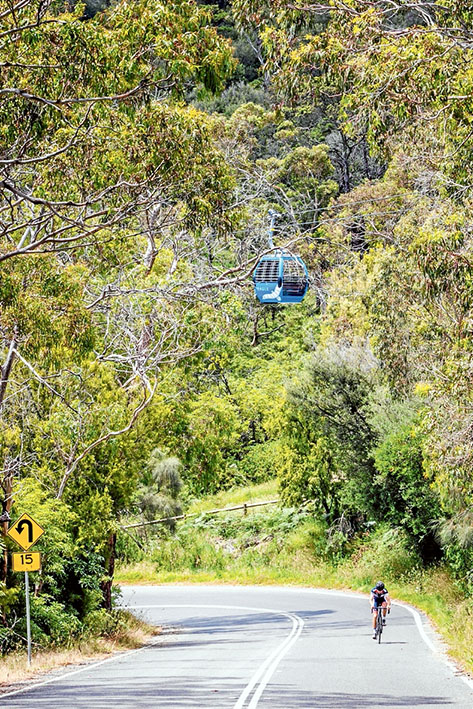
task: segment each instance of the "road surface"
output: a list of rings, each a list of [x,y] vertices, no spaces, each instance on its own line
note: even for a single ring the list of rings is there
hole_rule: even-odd
[[[289,709],[307,707],[329,709],[419,707],[426,709],[437,707],[473,708],[473,684],[462,677],[445,661],[430,630],[415,612],[401,605],[394,606],[380,645],[371,638],[368,597],[298,588],[209,586],[123,587],[123,602],[149,621],[163,626],[164,631],[152,646],[70,671],[60,670],[32,689],[0,696],[0,706],[5,709],[42,707],[80,709],[149,709],[154,708]]]

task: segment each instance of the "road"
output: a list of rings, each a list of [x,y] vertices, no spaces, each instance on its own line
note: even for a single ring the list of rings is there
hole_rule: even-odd
[[[61,670],[27,691],[0,696],[0,707],[7,709],[42,707],[81,709],[148,709],[160,707],[238,709],[292,709],[306,707],[332,709],[394,707],[473,707],[473,683],[468,684],[444,659],[430,630],[415,612],[401,605],[394,606],[380,645],[371,639],[368,597],[298,588],[205,586],[124,587],[123,602],[152,622],[163,626],[164,631],[152,646],[70,671]]]

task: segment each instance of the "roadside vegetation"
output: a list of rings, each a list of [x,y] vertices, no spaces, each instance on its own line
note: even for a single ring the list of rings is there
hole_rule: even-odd
[[[119,545],[121,560],[116,573],[117,584],[155,584],[178,583],[293,585],[351,590],[367,594],[367,633],[370,626],[368,593],[378,579],[384,580],[394,600],[407,602],[426,613],[444,640],[449,653],[466,671],[473,672],[473,654],[470,646],[473,629],[473,601],[456,581],[452,572],[445,563],[438,562],[425,567],[415,547],[401,528],[392,528],[385,524],[371,524],[367,530],[348,537],[315,518],[310,508],[282,508],[278,506],[268,506],[258,510],[223,512],[212,517],[202,514],[197,518],[180,523],[174,534],[159,532],[148,533],[145,554],[128,537],[120,536]],[[254,486],[235,490],[217,496],[224,508],[245,501],[261,501],[261,486]],[[213,510],[215,498],[202,501],[200,507]]]
[[[86,626],[74,634],[67,635],[63,629],[58,629],[55,643],[52,639],[47,642],[35,642],[32,649],[32,664],[30,668],[25,666],[25,653],[19,650],[5,654],[0,663],[0,698],[2,692],[14,689],[16,685],[27,680],[38,679],[41,675],[59,667],[81,664],[88,661],[101,659],[111,654],[141,647],[150,642],[161,630],[155,626],[150,626],[127,611],[116,610],[106,616],[89,618]]]
[[[366,589],[381,574],[397,596],[425,605],[467,665],[472,657],[457,628],[470,628],[473,569],[473,199],[473,13],[465,2],[338,3],[289,7],[281,0],[221,0],[214,4],[193,0],[89,0],[85,3],[27,0],[0,12],[1,55],[0,158],[0,648],[2,658],[25,650],[24,583],[10,566],[15,545],[5,532],[26,511],[46,530],[34,549],[42,554],[42,572],[31,574],[34,647],[45,650],[76,646],[90,637],[127,634],[115,615],[113,585],[117,562],[121,579],[187,579],[326,584]],[[302,257],[310,273],[310,290],[299,305],[259,304],[250,276],[267,247],[269,210],[277,210],[274,244]],[[211,508],[276,494],[282,505],[220,517],[203,514]],[[161,526],[128,527],[185,513],[193,516]]]

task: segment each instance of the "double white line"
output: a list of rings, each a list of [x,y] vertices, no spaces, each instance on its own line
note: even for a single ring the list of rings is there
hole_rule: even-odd
[[[283,615],[292,620],[292,629],[289,635],[267,658],[254,674],[250,681],[240,696],[233,709],[244,709],[246,701],[251,694],[256,685],[258,685],[246,709],[255,709],[265,688],[275,671],[279,663],[299,637],[305,624],[299,616],[281,611],[272,611],[265,609],[257,609],[261,612],[267,612]]]
[[[258,703],[265,688],[282,659],[299,637],[305,624],[300,617],[294,614],[279,610],[242,606],[207,604],[147,604],[133,606],[133,609],[166,608],[192,608],[219,609],[256,612],[282,616],[292,620],[292,628],[289,634],[284,640],[267,658],[253,675],[241,694],[233,709],[256,709]],[[0,698],[9,697],[75,676],[85,671],[90,671],[95,668],[141,652],[145,648],[139,648],[134,650],[109,657],[98,662],[92,663],[71,672],[67,672],[58,676],[20,688],[5,694],[0,694]],[[159,642],[159,638],[154,641],[153,646]],[[249,699],[254,690],[253,696]],[[249,700],[249,704],[245,703]]]
[[[132,609],[157,608],[196,608],[211,609],[240,610],[283,616],[292,621],[292,628],[289,634],[284,640],[267,658],[253,675],[232,709],[256,709],[258,703],[265,688],[275,671],[279,663],[299,637],[304,626],[304,622],[298,615],[279,610],[253,607],[213,604],[157,604],[155,605],[134,605]],[[245,704],[250,696],[255,689],[249,704]]]

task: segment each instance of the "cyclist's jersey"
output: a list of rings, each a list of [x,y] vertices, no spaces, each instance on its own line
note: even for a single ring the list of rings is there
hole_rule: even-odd
[[[371,593],[373,596],[374,605],[377,606],[382,603],[386,601],[386,597],[388,594],[387,588],[386,590],[385,586],[382,590],[378,590],[375,586],[371,591]]]

